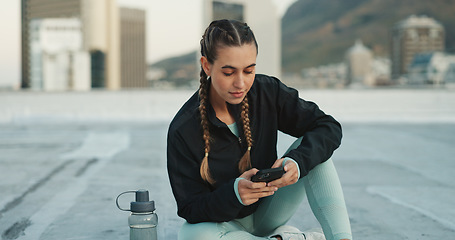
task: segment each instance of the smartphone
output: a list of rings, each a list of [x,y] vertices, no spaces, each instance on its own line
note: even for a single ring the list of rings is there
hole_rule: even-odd
[[[281,178],[284,173],[285,173],[284,168],[285,167],[279,167],[277,168],[272,168],[260,170],[253,176],[252,175],[251,181],[254,182],[265,182],[267,183],[277,179]]]

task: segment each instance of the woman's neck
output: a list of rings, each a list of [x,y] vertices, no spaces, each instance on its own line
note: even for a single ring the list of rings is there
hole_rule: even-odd
[[[209,91],[211,92],[209,99],[210,103],[216,114],[216,117],[221,121],[228,125],[229,125],[235,122],[235,120],[233,116],[229,110],[228,111],[227,103],[222,99],[212,95],[213,94],[211,93],[215,91]]]

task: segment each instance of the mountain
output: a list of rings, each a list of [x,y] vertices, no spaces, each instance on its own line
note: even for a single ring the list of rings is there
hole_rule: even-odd
[[[191,84],[191,80],[196,79],[200,70],[197,64],[197,53],[198,52],[194,51],[181,56],[173,57],[162,60],[156,63],[150,65],[149,68],[164,69],[166,73],[166,76],[159,80],[164,80],[173,82],[177,86],[185,86]]]
[[[302,68],[323,65],[342,61],[345,53],[354,44],[357,39],[361,39],[364,44],[371,49],[376,56],[389,57],[390,39],[390,32],[394,24],[412,15],[426,15],[435,19],[445,27],[446,35],[446,51],[455,52],[455,0],[298,0],[290,6],[282,19],[282,70],[286,73],[300,73]],[[196,79],[200,69],[195,63],[196,51],[185,55],[164,60],[152,65],[152,67],[163,68],[167,71],[167,80],[174,80],[181,84],[191,78]]]
[[[373,50],[374,54],[378,56],[389,56],[390,31],[394,24],[412,15],[425,15],[433,18],[441,23],[445,27],[446,35],[446,50],[455,51],[455,0],[372,0],[299,0],[289,7],[282,20],[282,66],[283,72],[299,72],[302,68],[338,62],[342,61],[346,50],[353,45],[356,39],[361,39],[366,46]]]

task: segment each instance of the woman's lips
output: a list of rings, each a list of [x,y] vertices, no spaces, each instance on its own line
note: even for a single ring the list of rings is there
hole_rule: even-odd
[[[242,97],[244,93],[242,92],[230,92],[231,95],[236,98],[241,98]]]

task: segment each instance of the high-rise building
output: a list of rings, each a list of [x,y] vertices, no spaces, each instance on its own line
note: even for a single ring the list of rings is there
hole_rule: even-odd
[[[221,19],[233,19],[245,22],[250,26],[254,33],[259,46],[259,51],[256,64],[256,72],[281,77],[281,20],[276,7],[271,0],[204,0],[203,5],[204,14],[203,29],[207,27],[211,21]]]
[[[414,58],[411,64],[409,69],[409,73],[408,84],[431,84],[438,85],[450,83],[454,83],[455,79],[453,75],[453,71],[455,66],[455,55],[448,54],[441,52],[432,52],[430,53],[425,53],[417,54]]]
[[[233,19],[244,22],[244,8],[245,8],[244,4],[227,1],[212,1],[212,6],[213,20],[220,19]]]
[[[30,25],[32,20],[52,18],[77,18],[81,20],[82,40],[82,50],[90,53],[91,65],[92,72],[95,68],[95,73],[91,72],[92,80],[91,78],[92,87],[99,86],[103,86],[109,89],[116,89],[120,88],[120,60],[118,8],[115,0],[22,0],[21,14],[22,36],[22,79],[21,84],[22,88],[30,88],[31,84],[30,47]]]
[[[362,84],[373,85],[372,75],[373,55],[371,51],[363,45],[362,40],[357,40],[354,46],[348,49],[346,53],[347,73],[347,84],[354,84],[358,83]]]
[[[45,19],[35,19],[30,22],[30,44],[29,48],[30,60],[29,64],[30,68],[30,89],[51,91],[56,90],[90,90],[90,57],[88,52],[82,50],[82,40],[81,23],[78,18],[47,18]]]
[[[80,17],[81,7],[81,1],[79,0],[58,1],[58,2],[51,0],[22,0],[21,5],[21,49],[22,53],[21,60],[21,68],[22,73],[21,86],[23,88],[30,88],[31,84],[30,47],[30,24],[33,19],[51,18],[55,18],[64,16],[68,18],[75,17]]]
[[[120,36],[121,58],[121,88],[139,88],[148,87],[146,79],[146,29],[146,14],[144,10],[121,7],[120,10]]]
[[[443,26],[435,20],[426,16],[418,16],[412,15],[406,19],[395,24],[392,30],[391,49],[392,73],[392,79],[396,79],[408,73],[408,68],[416,54],[421,53],[437,51],[444,51],[445,39],[445,32]]]

